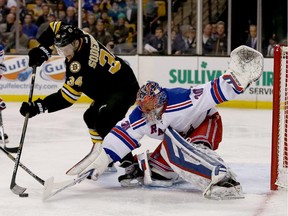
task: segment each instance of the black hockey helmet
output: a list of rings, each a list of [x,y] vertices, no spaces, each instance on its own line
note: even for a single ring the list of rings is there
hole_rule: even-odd
[[[75,40],[81,38],[81,37],[83,34],[83,32],[79,29],[78,28],[71,25],[64,25],[62,24],[60,28],[56,34],[54,38],[54,45],[59,47],[63,47],[71,43]]]

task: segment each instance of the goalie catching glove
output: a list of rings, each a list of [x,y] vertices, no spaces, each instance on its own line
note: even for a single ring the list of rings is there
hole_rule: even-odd
[[[29,114],[29,118],[33,117],[38,114],[44,113],[47,109],[43,103],[43,99],[42,101],[40,98],[33,102],[23,102],[20,109],[20,113],[25,117],[28,112]]]
[[[28,54],[29,56],[29,65],[30,67],[35,66],[41,66],[44,61],[48,60],[51,56],[52,50],[43,46],[39,46],[39,47],[34,48],[30,50]]]

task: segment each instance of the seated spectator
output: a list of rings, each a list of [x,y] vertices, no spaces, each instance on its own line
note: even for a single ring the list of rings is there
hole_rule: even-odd
[[[278,42],[279,41],[277,37],[276,38],[276,34],[273,34],[269,39],[269,44],[267,48],[267,52],[266,56],[269,57],[274,57],[274,48]]]
[[[33,23],[33,16],[30,14],[26,14],[24,20],[24,22],[22,26],[22,30],[23,34],[27,35],[29,38],[30,39],[35,39],[37,34],[38,28],[38,26],[37,25]]]
[[[95,39],[99,41],[105,46],[109,43],[108,42],[112,41],[113,38],[112,37],[110,33],[109,33],[105,30],[103,21],[100,19],[98,19],[96,25],[96,29],[95,34],[92,35],[96,38]]]
[[[181,35],[179,34],[174,30],[172,30],[171,33],[171,37],[172,47],[171,45],[172,50],[172,54],[175,55],[180,55],[185,53],[186,49],[185,41],[183,39]]]
[[[206,24],[203,29],[203,39],[202,41],[203,55],[207,55],[211,54],[213,50],[214,42],[212,38],[211,37],[212,28],[211,24]]]
[[[100,10],[103,11],[109,11],[107,10],[111,9],[111,1],[109,0],[102,0],[100,4]]]
[[[112,27],[108,28],[108,30],[113,37],[114,43],[116,44],[120,44],[125,43],[128,37],[129,33],[129,27],[128,29],[125,25],[125,16],[124,14],[120,14],[118,17],[118,21]]]
[[[10,10],[6,5],[6,0],[0,0],[0,23],[5,23],[6,21],[6,16],[9,14]]]
[[[62,23],[63,22],[69,25],[78,26],[78,22],[76,18],[76,11],[75,7],[71,6],[69,6],[66,10],[66,16],[62,19]]]
[[[42,15],[40,15],[36,21],[36,23],[35,23],[38,27],[43,23],[45,23],[48,19],[48,15],[49,13],[53,13],[52,9],[46,4],[43,4],[42,7]]]
[[[36,20],[43,14],[43,10],[42,6],[43,4],[43,0],[35,0],[35,4],[32,8],[32,9],[34,13],[34,19]]]
[[[218,23],[217,21],[217,35],[216,40],[214,44],[213,50],[213,54],[218,55],[227,55],[227,37],[225,33],[225,23],[223,21],[219,21]]]
[[[116,23],[118,19],[118,15],[122,12],[120,12],[120,8],[117,2],[115,2],[111,5],[113,6],[108,10],[107,15],[108,13],[108,16],[112,18],[114,23]]]
[[[56,14],[56,19],[61,20],[63,20],[65,18],[66,14],[66,9],[65,5],[61,0],[56,6],[56,10],[55,8],[56,13],[55,16]]]
[[[163,28],[159,27],[157,27],[155,31],[155,32],[154,36],[151,37],[148,42],[145,46],[146,53],[154,54],[158,54],[162,55],[167,54],[167,38],[164,34]]]
[[[93,9],[92,13],[95,15],[96,19],[96,20],[100,18],[101,18],[101,13],[100,4],[97,3],[93,5]]]
[[[29,39],[28,35],[24,34],[22,30],[22,26],[20,21],[19,26],[19,48],[18,53],[21,54],[27,54],[28,50],[28,47]],[[14,53],[16,50],[16,29],[14,29],[12,34],[9,36],[8,41],[5,47],[5,52],[10,52]]]
[[[51,13],[49,13],[47,17],[47,21],[41,24],[38,29],[36,36],[36,39],[38,39],[41,34],[47,29],[50,23],[51,22],[52,22],[56,21],[56,17],[55,14]]]
[[[114,23],[111,17],[109,17],[107,11],[102,11],[101,14],[100,18],[103,22],[105,27],[105,29],[113,28]],[[118,18],[119,20],[119,17]]]
[[[196,54],[196,29],[189,25],[183,25],[181,28],[182,35],[185,43],[186,48],[185,53],[185,54],[194,55]]]
[[[96,19],[94,14],[93,13],[89,13],[87,16],[87,23],[86,23],[81,27],[84,28],[88,28],[90,33],[90,34],[95,35],[96,27]]]
[[[16,18],[15,14],[11,13],[9,13],[6,18],[6,23],[1,23],[0,26],[0,32],[2,44],[7,44],[8,39],[15,29],[15,24]]]

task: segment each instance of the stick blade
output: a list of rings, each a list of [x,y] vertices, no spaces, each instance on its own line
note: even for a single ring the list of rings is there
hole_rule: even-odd
[[[12,187],[10,187],[11,191],[15,194],[17,195],[22,194],[26,191],[27,188],[22,187],[16,184]]]
[[[10,153],[17,153],[18,151],[18,147],[8,147],[5,145],[4,144],[4,149]]]
[[[53,176],[45,180],[44,189],[42,197],[42,201],[43,201],[47,200],[50,196],[52,192],[54,183],[54,178]]]

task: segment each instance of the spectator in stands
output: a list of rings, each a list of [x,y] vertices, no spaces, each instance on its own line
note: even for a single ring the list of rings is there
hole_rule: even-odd
[[[40,15],[36,21],[36,25],[39,27],[42,23],[45,23],[48,19],[48,15],[49,13],[53,13],[51,8],[46,4],[43,4],[42,7],[42,13],[43,11],[42,15]]]
[[[217,21],[217,35],[216,40],[214,44],[213,50],[213,54],[218,55],[227,55],[227,37],[225,33],[225,23],[223,21],[219,21],[218,23]]]
[[[113,40],[113,38],[110,33],[105,30],[103,21],[100,19],[98,19],[96,25],[96,31],[94,35],[92,36],[94,36],[96,40],[100,41],[104,46],[107,46],[108,43]]]
[[[22,26],[23,35],[24,34],[26,35],[30,38],[28,39],[32,39],[36,38],[37,33],[38,29],[38,26],[37,25],[33,23],[33,16],[30,14],[26,14],[25,17],[24,22]]]
[[[267,48],[267,52],[266,56],[269,57],[274,57],[274,48],[278,42],[279,41],[277,37],[276,38],[276,34],[273,34],[269,39],[269,44]]]
[[[217,37],[217,24],[216,23],[212,23],[211,26],[211,37],[213,41],[216,41]]]
[[[10,10],[6,5],[6,0],[0,0],[0,23],[5,23],[6,21],[6,16],[9,14]]]
[[[2,44],[5,46],[7,44],[8,40],[8,39],[13,33],[14,30],[15,32],[15,22],[16,18],[15,14],[11,13],[9,13],[6,18],[6,23],[1,23],[0,26],[0,32]]]
[[[249,32],[248,39],[247,39],[245,44],[250,47],[254,49],[257,49],[257,26],[253,24],[252,23],[249,27]]]
[[[116,23],[118,19],[118,15],[121,13],[120,8],[117,2],[113,2],[112,6],[108,11],[107,13],[109,17],[111,17],[114,23]]]
[[[97,3],[93,5],[93,12],[91,12],[95,15],[96,19],[96,20],[100,18],[101,18],[101,14],[100,5],[101,4]]]
[[[47,21],[41,24],[38,29],[36,37],[37,40],[41,34],[47,29],[50,23],[56,21],[56,17],[54,13],[49,13],[47,17]]]
[[[82,8],[82,20],[81,18],[82,22],[82,28],[88,25],[88,11],[87,10]]]
[[[125,10],[126,17],[127,19],[130,24],[135,24],[136,26],[137,22],[137,7],[135,1],[136,0],[126,0],[126,9],[125,7],[126,11]]]
[[[211,24],[207,23],[209,24],[206,24],[203,28],[203,38],[202,42],[204,43],[202,43],[203,53],[204,55],[208,55],[212,53],[213,49],[214,42],[212,38],[211,39],[212,28]]]
[[[114,24],[112,28],[109,28],[109,31],[113,38],[115,44],[121,44],[125,43],[128,37],[129,33],[129,27],[128,29],[125,25],[125,16],[124,14],[120,14],[118,17],[118,19],[117,23]]]
[[[109,11],[107,10],[111,9],[112,5],[111,7],[111,1],[109,0],[102,0],[100,4],[100,10],[103,11]]]
[[[109,17],[107,11],[102,11],[101,13],[100,20],[101,18],[104,24],[105,28],[105,29],[109,29],[113,28],[114,23],[111,17]],[[119,20],[119,17],[118,18]]]
[[[167,54],[167,38],[164,34],[164,31],[162,27],[157,27],[155,31],[155,32],[154,36],[149,39],[148,44],[154,48],[155,50],[155,51],[152,49],[146,49],[145,47],[145,50],[149,50],[147,51],[153,54],[158,54],[162,55]],[[147,47],[147,45],[144,46]]]
[[[178,33],[174,30],[172,30],[171,33],[171,37],[172,47],[171,45],[172,50],[172,54],[175,55],[180,55],[185,53],[186,49],[185,42],[180,34]]]
[[[75,7],[71,6],[69,6],[66,10],[66,17],[65,15],[64,19],[62,19],[63,22],[69,25],[72,25],[77,27],[78,26],[78,22],[76,18],[76,11]]]
[[[182,32],[183,38],[185,42],[186,50],[185,49],[185,54],[194,55],[196,54],[196,29],[193,27],[189,25],[184,25],[182,28]]]
[[[96,29],[96,18],[94,14],[93,13],[89,13],[87,16],[87,23],[82,26],[82,28],[88,28],[91,35],[95,35]]]
[[[147,0],[145,7],[144,14],[144,26],[145,24],[144,35],[150,33],[154,34],[154,31],[156,27],[157,26],[155,22],[153,22],[158,16],[158,6],[154,0]]]
[[[36,21],[39,17],[40,16],[43,14],[43,10],[42,6],[43,4],[43,0],[35,0],[35,4],[33,8],[32,9],[34,13],[34,18]]]
[[[28,35],[24,34],[22,30],[22,26],[20,21],[19,23],[19,50],[18,54],[27,54],[28,50],[28,45],[29,39]],[[14,29],[12,34],[9,36],[7,44],[5,47],[5,51],[14,53],[16,48],[16,29]]]
[[[63,20],[65,18],[66,14],[66,8],[64,2],[60,1],[59,2],[56,6],[56,10],[55,8],[56,13],[55,16],[56,14],[56,19],[61,20]]]

